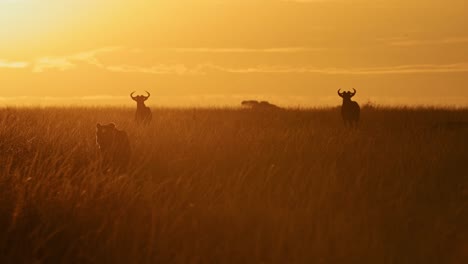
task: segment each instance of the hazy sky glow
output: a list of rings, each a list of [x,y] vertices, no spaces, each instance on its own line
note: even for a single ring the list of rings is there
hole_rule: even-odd
[[[468,106],[468,34],[465,29],[468,15],[465,1],[459,0],[438,1],[434,0],[168,0],[142,1],[110,0],[0,0],[0,104],[127,104],[128,92],[149,90],[153,93],[155,105],[236,105],[241,99],[267,99],[283,105],[298,105],[307,106],[340,104],[335,92],[339,88],[357,88],[360,102],[372,101],[378,104],[427,104]]]

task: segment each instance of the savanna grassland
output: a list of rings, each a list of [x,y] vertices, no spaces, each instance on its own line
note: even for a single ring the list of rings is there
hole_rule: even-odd
[[[152,126],[144,128],[133,125],[133,109],[117,108],[9,108],[0,110],[0,263],[461,263],[467,259],[468,246],[468,129],[444,126],[449,121],[468,121],[468,110],[456,110],[424,108],[384,108],[367,106],[363,109],[360,129],[344,129],[338,108],[305,110],[259,111],[228,109],[154,109]],[[99,170],[95,137],[96,122],[114,122],[129,133],[133,151],[130,173],[124,175],[104,175]]]

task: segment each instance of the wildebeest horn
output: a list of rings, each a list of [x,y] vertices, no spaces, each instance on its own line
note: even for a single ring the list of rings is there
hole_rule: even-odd
[[[146,100],[152,95],[147,91],[145,92],[147,93]]]
[[[135,91],[130,94],[130,95],[133,100],[134,100],[137,98],[133,96],[135,93]]]
[[[340,91],[342,90],[340,88],[338,91],[338,95],[341,97],[343,97],[343,95]]]
[[[353,88],[354,93],[351,95],[354,96],[355,95],[357,91],[355,91],[357,90]]]

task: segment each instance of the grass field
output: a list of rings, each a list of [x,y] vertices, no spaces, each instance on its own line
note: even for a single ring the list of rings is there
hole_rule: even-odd
[[[13,108],[0,110],[0,263],[399,263],[461,263],[468,258],[468,129],[450,129],[439,125],[451,121],[468,121],[468,110],[452,110],[421,108],[382,108],[369,106],[363,108],[361,127],[355,130],[343,128],[338,108],[257,112],[231,109],[155,109],[151,127],[141,128],[133,126],[133,109],[103,108]],[[113,122],[130,134],[133,153],[130,173],[126,175],[103,175],[98,171],[95,126],[97,122]]]

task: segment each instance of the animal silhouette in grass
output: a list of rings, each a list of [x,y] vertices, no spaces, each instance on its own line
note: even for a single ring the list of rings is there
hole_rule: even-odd
[[[151,94],[147,91],[146,90],[147,96],[140,95],[138,96],[134,96],[135,92],[132,92],[130,95],[133,100],[137,102],[137,109],[135,115],[135,120],[137,124],[141,124],[146,125],[150,124],[150,123],[152,119],[152,113],[150,108],[145,105],[145,102],[150,98]]]
[[[242,101],[241,104],[244,107],[249,108],[255,110],[265,110],[280,109],[279,107],[266,101],[259,101],[261,102],[254,100],[245,100],[247,101]]]
[[[123,131],[117,129],[114,123],[103,125],[98,123],[97,126],[96,137],[96,141],[100,151],[100,155],[101,165],[103,172],[111,172],[124,173],[127,171],[130,160],[131,154],[131,149],[129,139],[127,133]]]
[[[356,95],[356,91],[353,87],[353,92],[348,91],[344,92],[341,92],[341,89],[338,90],[338,94],[343,100],[341,111],[341,114],[344,122],[346,126],[354,127],[358,127],[357,126],[360,120],[360,107],[358,103],[350,99]]]

